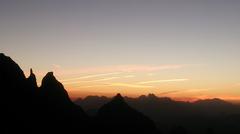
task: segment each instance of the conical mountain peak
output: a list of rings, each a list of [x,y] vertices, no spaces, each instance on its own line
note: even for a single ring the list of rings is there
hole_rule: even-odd
[[[53,72],[48,72],[43,79],[44,80],[56,80],[56,79]]]
[[[53,73],[54,72],[48,72],[44,77],[42,80],[42,87],[46,86],[47,84],[47,86],[52,85],[50,86],[56,85],[54,86],[58,85],[62,85],[56,78]]]
[[[108,128],[111,128],[110,132],[119,134],[127,132],[132,133],[151,133],[155,131],[156,129],[155,125],[154,124],[151,120],[141,113],[137,111],[131,107],[125,102],[123,97],[118,93],[112,100],[101,107],[98,112],[97,116],[102,122],[102,127],[109,126]],[[118,130],[118,132],[115,131]]]
[[[46,98],[51,98],[51,100],[57,101],[70,102],[70,99],[67,92],[64,88],[64,87],[56,78],[53,73],[54,72],[48,72],[44,78],[43,78],[41,87],[40,88],[40,92],[42,95],[43,96],[48,97]]]
[[[124,101],[124,99],[120,93],[119,93],[114,97],[113,97],[112,101]]]

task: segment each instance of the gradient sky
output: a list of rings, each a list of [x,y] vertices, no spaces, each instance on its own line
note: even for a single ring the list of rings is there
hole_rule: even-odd
[[[125,95],[132,96],[137,96],[143,94],[154,93],[159,96],[168,96],[180,99],[207,98],[218,97],[230,100],[240,100],[240,1],[236,0],[77,0],[20,0],[0,0],[0,51],[12,57],[23,69],[26,75],[30,74],[28,70],[32,67],[37,76],[39,85],[43,76],[49,71],[54,71],[55,75],[65,86],[69,93],[73,97],[82,97],[88,95],[105,95],[110,96],[119,92]]]

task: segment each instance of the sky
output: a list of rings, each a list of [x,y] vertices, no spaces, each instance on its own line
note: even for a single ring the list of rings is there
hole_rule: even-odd
[[[40,86],[42,77],[49,71],[53,71],[58,80],[63,83],[71,98],[83,97],[90,95],[102,95],[111,96],[121,92],[123,95],[135,97],[144,94],[153,93],[159,96],[168,96],[173,98],[186,100],[210,98],[216,97],[229,100],[240,100],[240,1],[236,0],[117,0],[20,0],[0,0],[0,52],[12,57],[20,66],[28,77],[29,69],[32,68],[37,76],[38,83]]]

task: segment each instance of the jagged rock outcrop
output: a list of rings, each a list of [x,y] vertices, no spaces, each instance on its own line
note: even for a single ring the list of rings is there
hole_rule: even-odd
[[[34,74],[32,69],[30,69],[30,75],[27,79],[27,81],[29,88],[33,89],[33,90],[37,91],[38,87],[37,84],[37,82],[35,74]]]

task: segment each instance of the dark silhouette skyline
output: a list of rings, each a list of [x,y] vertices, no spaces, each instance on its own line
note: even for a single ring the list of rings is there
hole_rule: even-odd
[[[0,99],[1,107],[0,115],[1,119],[1,133],[6,134],[24,133],[29,134],[56,133],[66,134],[81,133],[129,134],[131,133],[142,134],[230,134],[238,134],[240,131],[240,106],[225,101],[217,98],[213,99],[199,100],[192,103],[188,102],[176,101],[166,97],[158,97],[153,94],[145,95],[136,98],[122,97],[121,93],[111,98],[105,97],[91,96],[72,102],[68,94],[63,85],[57,80],[52,72],[47,73],[43,79],[40,87],[37,86],[36,77],[32,69],[30,69],[30,76],[26,78],[22,70],[10,57],[0,54],[0,83],[1,95]]]

